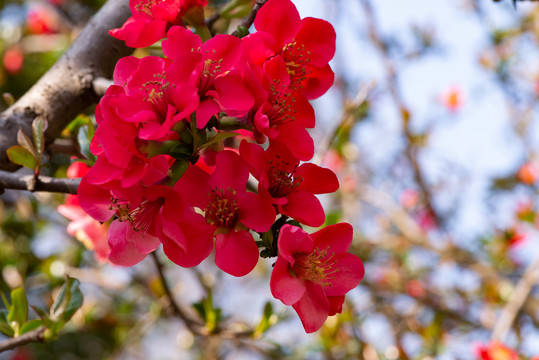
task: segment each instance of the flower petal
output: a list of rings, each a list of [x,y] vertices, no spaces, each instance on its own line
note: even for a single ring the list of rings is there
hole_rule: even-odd
[[[125,266],[132,266],[138,263],[144,259],[147,255],[138,251],[134,243],[128,240],[126,234],[127,227],[130,227],[129,223],[116,221],[112,222],[109,228],[108,242],[110,249],[108,256],[109,259],[113,264]]]
[[[278,239],[279,258],[280,256],[285,260],[293,267],[295,260],[293,255],[297,253],[311,253],[313,249],[313,242],[309,235],[305,231],[298,227],[286,224],[281,228]]]
[[[304,327],[307,333],[311,333],[316,331],[321,328],[328,316],[330,309],[330,304],[321,286],[308,281],[306,284],[306,290],[304,295],[298,302],[293,305],[294,310],[297,312]]]
[[[219,234],[216,236],[215,249],[216,249],[215,262],[218,267],[229,274],[238,277],[246,275],[256,266],[259,255],[258,248],[251,234],[246,231],[231,231],[227,234]]]
[[[292,276],[290,272],[289,263],[281,257],[279,257],[274,265],[270,281],[270,287],[272,294],[275,298],[281,300],[286,305],[292,305],[298,301],[302,297],[305,292],[305,280],[301,279],[302,278]]]
[[[333,171],[329,169],[321,167],[311,163],[304,163],[297,169],[296,176],[304,178],[298,189],[304,190],[316,194],[331,193],[337,191],[339,187],[339,183],[337,177]]]
[[[272,205],[258,194],[247,192],[244,196],[239,199],[238,206],[238,221],[257,232],[264,232],[270,229],[275,220],[275,211]]]
[[[325,214],[322,206],[316,196],[309,192],[298,190],[300,191],[295,191],[288,195],[288,202],[285,204],[279,207],[282,213],[295,219],[304,224],[314,227],[321,226],[325,220]]]
[[[328,296],[338,296],[346,294],[349,291],[357,286],[364,276],[364,267],[362,261],[356,256],[350,253],[336,254],[333,258],[337,261],[334,266],[339,270],[333,274],[334,278],[331,282],[331,286],[323,287]]]
[[[329,253],[334,253],[338,254],[347,252],[352,242],[353,234],[353,227],[348,223],[340,223],[328,226],[310,235],[314,243],[314,246],[323,249],[329,248]]]
[[[284,44],[288,40],[292,39],[296,34],[300,26],[300,16],[294,4],[289,0],[270,0],[260,9],[255,19],[254,23],[256,30],[272,34],[276,39],[279,46]]]

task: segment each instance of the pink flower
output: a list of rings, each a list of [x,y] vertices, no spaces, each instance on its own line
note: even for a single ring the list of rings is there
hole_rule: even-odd
[[[173,63],[168,59],[151,56],[140,59],[133,57],[124,57],[118,61],[114,75],[115,84],[123,86],[126,96],[120,96],[111,110],[123,121],[135,124],[138,130],[137,136],[141,139],[162,141],[178,135],[171,130],[175,124],[185,119],[189,119],[190,115],[196,110],[199,104],[199,100],[196,87],[188,83],[189,76],[196,65],[196,61],[177,63]]]
[[[276,56],[281,57],[284,61],[291,80],[291,89],[303,94],[309,99],[314,99],[324,94],[333,83],[334,75],[328,63],[334,55],[336,35],[332,25],[323,20],[309,17],[301,19],[295,5],[289,0],[269,0],[258,12],[254,22],[257,32],[244,38],[248,51],[250,60],[262,68],[264,62]]]
[[[249,166],[250,171],[259,182],[258,187],[259,194],[277,207],[280,213],[291,217],[302,223],[311,226],[321,226],[325,220],[325,214],[321,204],[314,194],[320,194],[333,192],[337,190],[339,185],[336,175],[330,170],[308,163],[303,164],[290,153],[287,148],[278,143],[272,144],[265,152],[260,146],[242,141],[240,148],[240,154]]]
[[[539,168],[532,162],[526,162],[526,163],[522,165],[519,169],[517,173],[517,178],[522,182],[529,185],[533,185],[539,178]]]
[[[313,108],[305,97],[291,88],[291,78],[284,61],[281,57],[274,57],[264,63],[263,69],[254,68],[246,79],[248,85],[253,93],[257,94],[256,104],[249,115],[254,127],[253,131],[257,142],[264,143],[266,137],[272,142],[277,142],[285,145],[298,159],[306,161],[310,160],[314,153],[314,143],[306,129],[315,127],[315,116]]]
[[[477,355],[479,359],[484,360],[518,360],[518,354],[513,350],[507,347],[501,343],[497,341],[492,341],[487,345],[483,346],[479,346],[477,350]]]
[[[175,185],[188,205],[198,208],[204,212],[206,222],[202,227],[210,228],[212,236],[190,240],[199,242],[198,248],[205,250],[213,246],[213,235],[215,235],[215,261],[217,266],[224,271],[235,276],[243,276],[250,272],[257,263],[259,255],[258,248],[248,229],[252,229],[258,232],[268,231],[275,219],[275,211],[269,202],[257,194],[246,191],[246,185],[249,175],[247,167],[236,153],[229,151],[222,151],[216,155],[216,164],[214,172],[210,175],[196,166],[190,166],[183,176]]]
[[[244,116],[254,104],[253,97],[244,84],[242,75],[245,64],[243,57],[243,45],[241,39],[230,35],[220,34],[203,43],[199,37],[184,27],[174,26],[168,33],[168,39],[162,42],[163,50],[165,55],[177,62],[184,64],[187,60],[196,62],[196,67],[191,73],[191,82],[193,86],[197,87],[200,100],[197,111],[196,119],[198,128],[204,128],[211,117],[222,111],[231,116]]]
[[[67,232],[79,240],[89,249],[95,251],[95,256],[99,261],[103,261],[107,258],[107,254],[109,250],[107,242],[107,236],[108,226],[94,219],[85,212],[80,206],[78,197],[75,195],[68,195],[64,204],[58,206],[58,212],[71,220],[67,227]],[[87,165],[81,162],[75,162],[67,169],[67,174],[69,178],[77,178],[83,176],[90,169]]]
[[[14,46],[9,48],[4,52],[2,62],[3,66],[8,73],[14,75],[18,73],[23,69],[24,61],[24,54],[18,46]]]
[[[352,242],[353,231],[351,225],[346,223],[341,223],[327,227],[310,235],[300,228],[289,225],[285,225],[281,228],[278,240],[278,258],[274,266],[270,282],[271,291],[274,297],[280,300],[286,305],[292,305],[299,316],[307,333],[314,332],[322,326],[328,316],[341,312],[345,294],[358,285],[364,275],[364,269],[363,264],[359,258],[347,252]]]
[[[455,112],[461,109],[464,103],[465,96],[463,92],[460,87],[456,86],[450,86],[445,92],[440,95],[440,101],[446,108],[452,112]]]
[[[207,5],[208,0],[130,0],[129,5],[132,13],[132,17],[128,19],[120,29],[109,30],[109,34],[118,39],[125,41],[127,46],[135,48],[139,48],[146,47],[165,37],[168,30],[172,25],[183,25],[181,18],[188,10],[194,7],[203,7]]]

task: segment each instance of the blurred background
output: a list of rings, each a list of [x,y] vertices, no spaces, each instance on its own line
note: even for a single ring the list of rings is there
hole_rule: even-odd
[[[474,359],[499,360],[530,359],[539,354],[539,227],[538,203],[539,175],[539,3],[531,1],[489,0],[420,1],[362,0],[293,0],[302,17],[313,16],[332,22],[337,32],[337,52],[331,64],[337,78],[330,92],[313,102],[317,116],[317,127],[311,133],[317,145],[314,161],[337,172],[341,186],[338,193],[322,197],[329,224],[347,220],[355,229],[352,251],[364,261],[367,273],[360,285],[349,293],[341,315],[330,318],[318,333],[306,335],[295,312],[272,298],[269,287],[272,259],[261,259],[251,275],[238,279],[218,271],[209,258],[195,269],[180,269],[158,251],[158,258],[175,298],[214,325],[237,331],[255,329],[255,336],[196,336],[170,310],[155,262],[149,258],[133,268],[119,268],[103,260],[81,224],[85,220],[64,207],[73,201],[58,194],[7,191],[0,197],[0,290],[5,293],[18,286],[25,286],[30,304],[47,308],[57,293],[66,273],[80,280],[85,302],[54,343],[29,345],[0,355],[0,359],[351,359]],[[103,2],[70,0],[24,1],[0,0],[0,91],[18,99],[56,61]],[[93,108],[67,128],[59,142],[78,141],[85,154]],[[48,175],[67,177],[71,154],[51,151]],[[209,1],[208,17],[225,6],[226,1]],[[233,23],[216,23],[216,27],[235,29]],[[155,50],[138,50],[140,56]]]

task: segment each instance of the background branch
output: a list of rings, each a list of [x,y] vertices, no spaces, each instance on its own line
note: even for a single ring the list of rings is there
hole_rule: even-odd
[[[129,54],[132,50],[108,34],[109,29],[120,27],[131,14],[129,9],[127,0],[109,0],[89,22],[71,46],[52,68],[48,70],[34,86],[13,105],[0,115],[0,170],[14,171],[18,166],[10,162],[6,154],[7,148],[16,144],[18,128],[31,135],[30,126],[34,118],[40,115],[46,118],[48,122],[48,128],[46,134],[47,143],[52,142],[72,119],[91,104],[99,101],[99,96],[95,93],[93,85],[95,79],[99,77],[111,77],[115,65],[118,59]]]
[[[12,173],[4,171],[0,171],[0,192],[4,189],[55,192],[61,193],[76,194],[80,179],[55,178],[44,176],[40,176],[36,178],[32,175],[26,175],[22,176],[18,173]]]
[[[0,343],[0,353],[6,351],[11,350],[24,345],[31,343],[40,342],[44,342],[44,334],[45,328],[41,327],[22,335],[18,337],[9,339]]]

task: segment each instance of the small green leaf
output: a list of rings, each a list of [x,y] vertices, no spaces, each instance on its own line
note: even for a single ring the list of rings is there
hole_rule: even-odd
[[[4,314],[0,316],[0,332],[9,337],[13,337],[15,334],[14,330],[12,328],[8,322],[7,320],[7,316],[5,312],[1,312]]]
[[[257,326],[254,331],[255,337],[261,335],[267,330],[274,324],[276,320],[276,316],[273,316],[273,309],[271,303],[272,302],[267,302],[264,308],[264,310],[262,318]]]
[[[54,325],[54,321],[51,320],[49,316],[45,311],[40,308],[34,306],[30,306],[36,313],[40,318],[42,321],[44,326],[48,328],[50,328]]]
[[[199,147],[199,150],[203,149],[212,145],[220,142],[228,138],[233,137],[238,135],[238,134],[234,132],[230,132],[222,131],[224,132],[220,132],[214,137],[209,141],[205,143]]]
[[[2,291],[0,294],[2,298],[2,300],[6,309],[9,309],[10,305],[4,293]]]
[[[15,100],[14,96],[10,93],[5,92],[5,93],[2,94],[3,98],[5,102],[8,106],[12,106],[15,102]]]
[[[34,319],[27,322],[21,327],[20,331],[20,335],[22,335],[33,330],[34,330],[43,325],[43,321],[40,319]]]
[[[39,165],[41,162],[41,158],[44,152],[45,146],[45,132],[48,126],[47,120],[41,116],[37,116],[32,123],[32,128],[33,140],[35,148],[37,153],[36,160]]]
[[[26,149],[19,145],[15,145],[8,148],[6,152],[10,161],[16,164],[21,165],[35,171],[36,165],[36,160],[34,156]]]
[[[51,318],[61,320],[66,323],[83,304],[83,295],[79,287],[80,282],[77,279],[66,276],[66,280],[53,304],[51,311]]]
[[[28,304],[26,294],[23,288],[19,287],[11,291],[11,304],[9,310],[8,317],[8,321],[18,323],[20,327],[26,322],[28,315]]]
[[[36,155],[36,151],[33,144],[31,139],[21,130],[23,129],[19,129],[17,134],[17,138],[18,144],[30,152],[34,157],[35,159]]]

